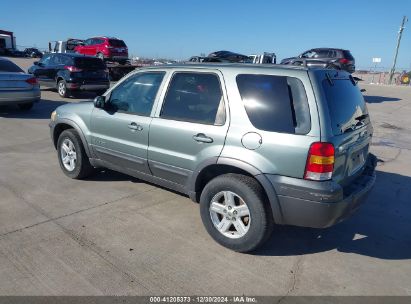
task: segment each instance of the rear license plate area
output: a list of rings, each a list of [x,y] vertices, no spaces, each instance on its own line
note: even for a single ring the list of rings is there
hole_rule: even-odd
[[[368,145],[366,145],[366,146],[352,153],[351,153],[350,157],[349,176],[353,175],[354,174],[360,170],[364,165],[366,160],[366,156],[368,152]]]

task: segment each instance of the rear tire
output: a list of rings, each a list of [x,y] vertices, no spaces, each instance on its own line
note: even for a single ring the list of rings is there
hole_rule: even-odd
[[[85,151],[81,140],[78,134],[75,130],[71,129],[67,129],[61,133],[58,139],[57,146],[57,153],[60,166],[65,175],[73,179],[82,179],[94,173],[95,169],[91,165],[88,157]]]
[[[58,93],[61,97],[66,98],[70,96],[70,91],[71,90],[67,89],[67,85],[65,81],[63,80],[59,80],[57,84],[57,89]]]
[[[224,174],[213,179],[206,185],[202,192],[200,199],[200,212],[203,223],[206,229],[212,238],[223,246],[238,252],[248,252],[254,250],[263,244],[270,236],[274,225],[271,208],[267,201],[264,191],[260,184],[254,179],[250,177],[238,174]]]
[[[29,103],[18,104],[17,107],[20,109],[18,110],[25,111],[29,111],[31,108],[32,110],[32,108],[34,104],[33,102],[29,102]]]

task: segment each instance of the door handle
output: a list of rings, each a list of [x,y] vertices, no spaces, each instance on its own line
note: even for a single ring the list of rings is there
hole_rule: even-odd
[[[207,136],[203,133],[199,133],[195,135],[194,134],[193,138],[195,141],[205,143],[212,143],[213,141],[213,139],[212,138]]]
[[[132,123],[128,124],[128,128],[132,130],[133,131],[142,131],[143,129],[143,127],[134,122],[130,122]]]

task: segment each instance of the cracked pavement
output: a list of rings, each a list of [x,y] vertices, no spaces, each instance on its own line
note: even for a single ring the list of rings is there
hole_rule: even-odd
[[[48,124],[50,113],[63,102],[77,102],[84,99],[60,99],[56,92],[46,90],[42,92],[43,101],[35,106],[32,112],[22,113],[10,108],[0,108],[0,295],[277,295],[411,295],[411,203],[411,88],[362,85],[367,91],[368,106],[375,130],[372,151],[379,157],[377,183],[365,205],[350,219],[334,227],[322,230],[291,227],[277,227],[267,245],[253,254],[239,254],[221,247],[209,237],[201,223],[198,206],[186,197],[118,173],[106,171],[84,181],[70,180],[61,171],[49,135]],[[29,59],[16,59],[22,66],[30,64]]]

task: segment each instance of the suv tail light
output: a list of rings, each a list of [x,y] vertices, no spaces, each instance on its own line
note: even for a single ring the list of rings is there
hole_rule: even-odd
[[[314,142],[310,147],[306,163],[306,167],[304,177],[304,179],[311,180],[320,181],[331,180],[334,167],[334,156],[335,152],[333,144],[320,142]]]
[[[345,58],[342,58],[338,61],[342,64],[347,64],[351,62],[349,60]]]
[[[80,72],[83,70],[74,66],[65,66],[64,68],[70,71],[71,72]]]
[[[38,82],[37,78],[33,77],[31,78],[30,78],[26,80],[25,81],[30,84],[33,85],[39,84],[38,83]]]

